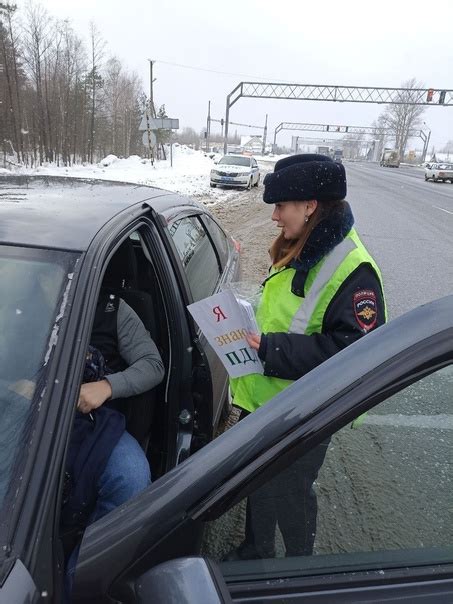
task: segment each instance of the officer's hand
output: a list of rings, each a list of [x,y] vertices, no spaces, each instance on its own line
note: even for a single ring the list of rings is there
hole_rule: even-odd
[[[82,384],[79,397],[78,406],[78,410],[83,413],[86,414],[99,407],[107,400],[111,397],[112,393],[111,386],[107,380],[101,380],[103,381]]]
[[[249,346],[255,350],[258,350],[260,346],[261,336],[261,335],[252,334],[248,334],[245,336],[247,342]]]

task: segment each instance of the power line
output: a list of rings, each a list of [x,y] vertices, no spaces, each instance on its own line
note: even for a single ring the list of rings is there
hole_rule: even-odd
[[[166,61],[158,60],[154,62],[156,62],[164,64],[192,70],[200,71],[222,75],[238,77],[255,78],[253,79],[267,80],[270,78],[266,77],[247,74],[228,72],[221,71],[202,67],[194,66],[172,62]],[[285,82],[285,80],[275,79],[276,82]]]

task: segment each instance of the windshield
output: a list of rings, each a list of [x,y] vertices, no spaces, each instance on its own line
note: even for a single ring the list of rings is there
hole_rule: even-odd
[[[453,170],[453,164],[440,164],[437,169],[442,170]]]
[[[0,250],[0,280],[2,293],[0,299],[0,412],[1,416],[0,439],[0,507],[2,518],[7,518],[9,510],[13,509],[18,483],[28,451],[26,444],[32,431],[47,375],[52,343],[51,335],[55,334],[54,326],[61,308],[63,296],[69,282],[68,276],[75,261],[73,254],[60,252],[18,248],[2,246]]]
[[[245,166],[250,167],[250,158],[248,157],[228,156],[224,156],[219,162],[219,164],[233,165],[240,166]]]

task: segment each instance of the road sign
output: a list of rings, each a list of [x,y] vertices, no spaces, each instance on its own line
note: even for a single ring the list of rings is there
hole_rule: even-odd
[[[145,115],[143,115],[139,126],[139,130],[143,131],[148,129],[148,123],[151,130],[165,129],[168,130],[175,130],[179,129],[179,119],[169,118],[151,118],[147,119]]]
[[[156,146],[157,142],[157,139],[155,133],[151,131],[149,134],[149,139],[148,137],[148,133],[147,131],[143,132],[142,141],[144,146],[148,147],[150,142],[152,147]]]
[[[149,125],[151,130],[164,129],[168,130],[172,129],[176,130],[179,129],[179,119],[167,118],[149,118]]]

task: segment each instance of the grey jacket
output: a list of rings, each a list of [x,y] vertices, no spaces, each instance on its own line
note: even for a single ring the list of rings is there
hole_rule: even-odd
[[[106,376],[112,389],[112,399],[124,398],[145,392],[153,388],[163,380],[164,374],[164,366],[159,351],[139,317],[135,312],[125,301],[120,298],[117,317],[118,352],[128,366],[125,370]]]

